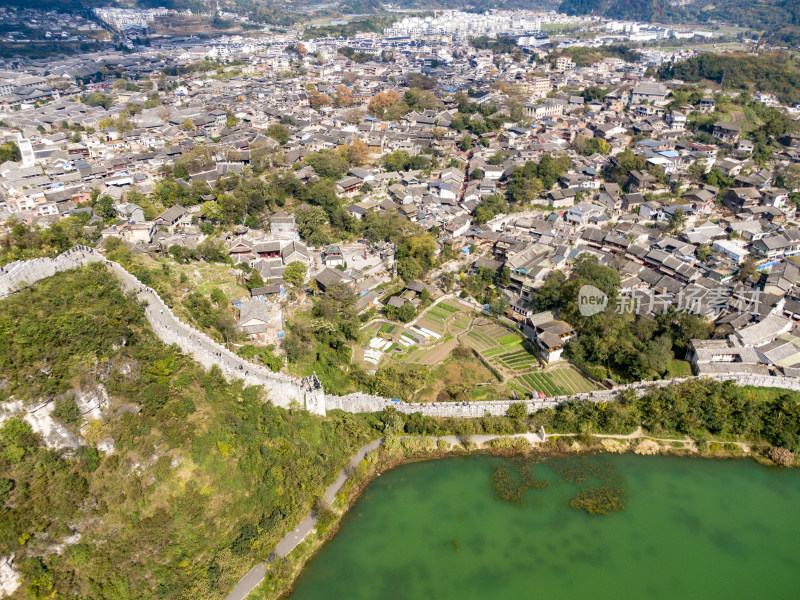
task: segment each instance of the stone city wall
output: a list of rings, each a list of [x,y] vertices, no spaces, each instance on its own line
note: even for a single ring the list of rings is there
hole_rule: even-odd
[[[12,263],[0,269],[0,299],[52,275],[93,262],[104,262],[121,280],[125,289],[134,291],[139,299],[146,303],[146,316],[155,334],[167,344],[175,344],[206,368],[218,367],[227,379],[238,378],[248,385],[264,386],[271,401],[281,407],[299,406],[321,416],[334,409],[352,413],[377,412],[391,406],[404,413],[420,412],[427,416],[480,418],[486,415],[505,415],[510,406],[521,401],[512,399],[475,402],[440,402],[413,404],[362,393],[356,393],[344,396],[326,396],[316,377],[296,378],[272,371],[241,358],[205,334],[180,321],[155,291],[143,284],[120,265],[107,260],[93,248],[79,246],[53,259],[44,258]],[[699,378],[692,377],[650,382],[641,382],[623,385],[611,389],[544,399],[522,400],[529,412],[555,407],[568,400],[611,401],[622,391],[630,390],[640,395],[651,387],[672,385]],[[800,392],[800,380],[792,378],[730,373],[716,375],[707,379],[721,381],[731,380],[742,386],[773,387]]]

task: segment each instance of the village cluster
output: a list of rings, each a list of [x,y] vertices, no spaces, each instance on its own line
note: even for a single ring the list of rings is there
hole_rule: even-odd
[[[257,147],[303,184],[321,178],[305,157],[361,143],[367,149],[363,163],[336,180],[336,192],[351,219],[363,219],[372,211],[397,214],[435,235],[439,245],[457,248],[456,270],[485,269],[510,275],[501,285],[509,306],[504,318],[534,342],[545,362],[557,362],[575,330],[551,312],[537,313],[531,305],[532,294],[555,269],[568,275],[577,256],[590,252],[622,274],[622,294],[637,294],[636,311],[655,314],[691,295],[692,310],[730,328],[729,337],[694,343],[689,358],[696,374],[731,372],[800,376],[799,288],[800,229],[784,171],[800,162],[800,135],[785,135],[760,166],[753,158],[754,143],[743,123],[720,120],[701,138],[691,128],[691,116],[712,114],[721,97],[717,89],[701,89],[697,99],[675,107],[674,94],[684,82],[659,80],[649,68],[694,55],[692,49],[645,50],[635,62],[609,56],[582,67],[564,55],[549,61],[550,43],[541,32],[541,15],[493,20],[491,35],[514,33],[521,39],[517,56],[474,47],[465,33],[474,19],[452,13],[445,22],[404,19],[382,34],[300,40],[296,31],[265,38],[170,39],[132,53],[109,52],[38,60],[5,60],[0,75],[0,138],[19,147],[20,159],[0,164],[0,222],[47,227],[72,214],[89,213],[86,225],[98,239],[116,238],[142,251],[166,256],[173,247],[196,249],[211,235],[220,240],[234,263],[257,270],[264,282],[246,298],[229,298],[241,310],[239,326],[255,339],[280,344],[285,310],[292,310],[283,273],[291,263],[303,263],[316,294],[341,283],[356,291],[359,311],[378,306],[380,287],[398,276],[394,244],[367,239],[316,246],[302,236],[295,214],[278,209],[253,223],[208,233],[204,204],[170,206],[150,219],[132,198],[151,195],[176,161],[199,148],[208,148],[213,165],[173,180],[185,189],[202,189],[205,202],[214,202],[214,184],[221,176],[249,172]],[[520,168],[548,157],[566,157],[568,164],[549,185],[513,207],[487,212],[487,205],[507,196]],[[376,95],[400,99],[415,85],[425,88],[424,105],[398,115],[374,110]],[[394,310],[424,294],[437,298],[445,293],[435,280],[407,282],[406,294],[389,298]],[[800,111],[765,93],[753,97],[795,119]],[[416,168],[383,160],[399,151],[427,159]],[[100,195],[112,198],[114,218],[94,213],[90,203]],[[400,342],[401,347],[440,335],[418,326]],[[640,163],[621,180],[610,177],[631,154]],[[366,351],[367,362],[376,363],[388,346],[378,340]],[[644,35],[642,28],[607,26],[609,36]],[[598,45],[598,41],[566,40],[562,47]],[[712,185],[705,176],[714,171],[726,185]],[[285,140],[270,134],[274,125],[284,126]],[[111,103],[85,101],[107,95]],[[601,95],[585,94],[588,89],[607,90]],[[499,128],[485,126],[500,117]]]

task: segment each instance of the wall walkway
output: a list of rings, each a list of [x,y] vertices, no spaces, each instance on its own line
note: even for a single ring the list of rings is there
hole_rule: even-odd
[[[512,399],[475,402],[440,402],[413,404],[362,393],[356,393],[344,396],[326,396],[316,376],[300,378],[274,372],[240,357],[206,335],[178,319],[155,291],[144,284],[117,263],[109,261],[93,248],[78,246],[53,259],[43,258],[15,262],[0,268],[0,298],[6,297],[56,273],[73,269],[95,262],[103,262],[117,275],[126,290],[133,291],[146,305],[146,316],[155,334],[167,344],[176,344],[185,354],[190,354],[207,369],[217,366],[228,379],[240,379],[248,385],[264,386],[270,399],[275,405],[285,407],[296,405],[320,415],[335,409],[353,413],[377,412],[391,406],[404,413],[420,412],[426,415],[438,417],[481,417],[487,415],[505,415],[510,406],[521,401]],[[568,400],[611,401],[623,390],[633,390],[639,394],[654,386],[663,387],[699,378],[691,377],[650,382],[641,382],[619,386],[612,389],[543,399],[534,399],[523,401],[529,412],[547,408],[553,408]],[[800,380],[793,378],[744,374],[732,372],[707,378],[709,380],[734,381],[739,385],[780,388],[800,392]]]

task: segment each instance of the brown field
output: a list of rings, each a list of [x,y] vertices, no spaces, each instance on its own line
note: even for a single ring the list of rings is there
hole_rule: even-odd
[[[423,365],[430,366],[441,364],[442,362],[446,360],[457,345],[457,342],[454,338],[444,343],[438,345],[432,348],[416,362]]]
[[[476,384],[483,383],[496,383],[496,380],[490,371],[474,357],[460,359],[451,359],[432,371],[427,386],[420,391],[413,400],[417,402],[448,401],[464,401],[473,399],[471,394],[475,389]]]

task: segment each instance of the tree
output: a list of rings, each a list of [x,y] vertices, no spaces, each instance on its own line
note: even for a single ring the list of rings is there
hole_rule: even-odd
[[[253,270],[249,277],[247,281],[247,289],[252,290],[258,288],[264,287],[265,283],[259,271]]]
[[[410,164],[410,156],[408,152],[404,150],[398,150],[385,155],[381,158],[381,162],[388,171],[403,171],[408,169]]]
[[[509,302],[505,295],[501,294],[493,300],[490,304],[490,310],[493,314],[500,315],[504,315],[510,306]]]
[[[422,273],[422,267],[417,259],[411,256],[407,256],[397,261],[397,270],[400,277],[406,281],[411,281],[419,278]]]
[[[52,413],[53,416],[66,424],[75,426],[80,424],[82,421],[82,416],[73,397],[68,398],[58,399],[55,404],[55,408]]]
[[[365,111],[357,108],[353,108],[345,112],[344,119],[346,123],[355,125],[360,123],[366,115]]]
[[[183,247],[176,244],[169,247],[168,252],[176,262],[184,262],[185,260]]]
[[[525,403],[521,402],[517,402],[510,405],[508,409],[506,415],[514,419],[519,420],[525,419],[528,415]]]
[[[406,91],[403,100],[410,108],[417,111],[434,110],[440,108],[441,102],[432,92],[413,87]]]
[[[414,306],[409,302],[407,302],[400,307],[395,310],[396,317],[403,322],[408,322],[412,320],[416,314],[416,310]]]
[[[613,159],[615,164],[608,169],[608,175],[614,179],[620,186],[626,186],[628,182],[630,173],[635,170],[641,170],[645,168],[647,163],[645,156],[636,155],[628,148]]]
[[[496,275],[496,279],[497,285],[505,287],[511,285],[511,271],[509,267],[505,265],[498,271]]]
[[[544,188],[542,180],[535,176],[527,176],[526,169],[517,167],[514,171],[507,192],[509,201],[514,204],[525,205],[535,202],[539,197]]]
[[[697,160],[689,166],[688,173],[694,181],[701,181],[706,171],[706,165],[701,161]]]
[[[309,94],[309,100],[311,107],[316,110],[321,108],[330,106],[333,104],[333,100],[326,94],[321,93],[316,90],[312,90]]]
[[[188,180],[190,176],[186,163],[178,161],[176,161],[173,165],[172,171],[173,175],[176,179],[181,179]]]
[[[265,130],[265,134],[275,140],[282,145],[287,143],[289,139],[290,135],[288,128],[284,125],[277,123],[273,123]]]
[[[197,250],[198,256],[206,261],[215,262],[224,262],[228,261],[228,251],[223,241],[217,238],[211,238],[209,237],[200,244],[198,245]]]
[[[349,170],[350,166],[349,162],[338,153],[330,150],[324,150],[307,155],[303,160],[305,164],[309,164],[320,177],[336,180],[340,178]]]
[[[370,152],[367,145],[362,140],[355,138],[351,144],[347,148],[347,155],[349,163],[354,166],[361,166],[368,160]]]
[[[192,121],[188,117],[186,118],[185,118],[182,124],[182,128],[186,131],[190,131],[195,129],[195,127]]]
[[[313,246],[322,246],[329,243],[328,219],[326,214],[322,207],[318,206],[309,206],[306,208],[298,209],[295,213],[299,231],[301,237]]]
[[[487,161],[489,165],[495,166],[503,165],[504,157],[502,150],[498,150],[496,153],[489,157]]]
[[[476,168],[472,170],[472,171],[469,175],[469,179],[472,180],[483,180],[485,175],[483,170],[479,168]]]
[[[81,96],[81,102],[90,106],[101,106],[105,109],[108,110],[113,103],[113,98],[109,95],[97,92]]]
[[[595,154],[607,155],[610,152],[611,148],[610,144],[605,140],[596,136],[585,141],[585,145],[581,153],[588,156]],[[576,140],[580,138],[576,138]]]
[[[748,256],[744,261],[741,266],[735,277],[738,281],[745,282],[756,274],[756,262],[752,257]]]
[[[394,104],[398,103],[402,100],[400,96],[395,90],[389,90],[380,92],[371,98],[367,108],[370,114],[381,116]]]
[[[794,192],[800,190],[800,164],[789,164],[779,176],[779,184],[790,192]]]
[[[287,265],[283,273],[283,279],[290,284],[295,286],[299,286],[305,281],[307,274],[307,268],[304,263],[297,261],[293,261]]]
[[[101,195],[92,206],[93,212],[104,220],[114,219],[116,216],[116,212],[113,206],[113,199],[107,195]]]
[[[170,207],[183,201],[186,194],[184,188],[180,186],[175,182],[168,179],[162,179],[157,181],[151,193],[151,199],[156,203],[165,207]]]
[[[678,208],[673,213],[670,217],[668,224],[668,229],[671,234],[676,234],[680,233],[683,229],[686,223],[686,217],[682,209]]]
[[[226,125],[228,128],[232,128],[236,127],[239,123],[239,119],[233,113],[229,112],[228,113],[226,117]]]
[[[341,85],[336,88],[335,93],[335,103],[337,107],[346,107],[350,106],[353,102],[352,92],[349,87],[344,85]]]
[[[459,140],[458,145],[459,149],[463,152],[467,152],[471,148],[472,144],[472,138],[470,135],[466,135]]]
[[[21,161],[21,153],[19,148],[16,143],[11,140],[0,145],[0,164],[8,161],[17,162]]]

